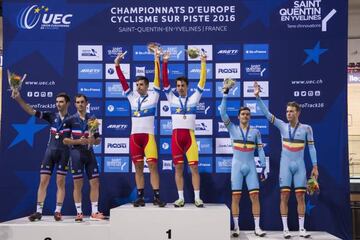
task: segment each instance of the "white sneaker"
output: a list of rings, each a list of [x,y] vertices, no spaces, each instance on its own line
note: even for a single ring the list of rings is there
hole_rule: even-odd
[[[202,200],[200,199],[195,199],[195,206],[199,208],[205,207],[204,206],[204,204]]]
[[[177,199],[174,203],[174,205],[176,208],[180,207],[184,207],[185,204],[184,199],[179,199],[181,198]]]
[[[290,239],[291,238],[291,234],[290,234],[289,230],[283,230],[283,235],[285,239]]]
[[[234,237],[239,237],[240,233],[240,231],[238,227],[237,229],[231,230],[231,236]]]
[[[259,228],[257,230],[256,228],[254,232],[256,236],[263,237],[266,235],[266,232],[262,230]]]
[[[307,231],[304,229],[300,229],[299,232],[299,236],[305,238],[309,238],[310,236],[309,232],[308,234]]]

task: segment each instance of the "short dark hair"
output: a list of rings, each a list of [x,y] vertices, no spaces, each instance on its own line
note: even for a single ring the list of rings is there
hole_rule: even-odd
[[[290,102],[289,103],[288,101],[287,106],[294,107],[295,107],[295,108],[297,112],[301,112],[301,107],[297,102],[293,101]]]
[[[78,98],[79,98],[83,97],[87,103],[88,101],[88,100],[86,96],[87,95],[81,94],[77,94],[77,96],[76,94],[74,98],[76,102],[77,97]]]
[[[70,102],[70,97],[64,92],[60,92],[62,93],[58,93],[56,96],[56,98],[63,97],[64,98],[66,103]]]
[[[143,80],[147,86],[148,84],[149,86],[149,82],[148,78],[147,78],[144,76],[139,76],[136,78],[136,82]]]
[[[183,76],[176,78],[176,82],[175,80],[176,84],[178,81],[182,81],[186,83],[186,85],[187,87],[189,82],[188,79],[184,76]]]
[[[251,114],[251,112],[250,108],[246,107],[240,107],[239,111],[238,112],[238,117],[242,111],[249,111]]]

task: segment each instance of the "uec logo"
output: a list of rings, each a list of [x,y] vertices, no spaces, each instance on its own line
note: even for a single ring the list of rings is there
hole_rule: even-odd
[[[58,14],[48,13],[49,8],[44,6],[33,5],[26,8],[19,14],[18,19],[18,26],[23,29],[28,29],[28,30],[32,29],[41,21],[41,28],[53,29],[57,29],[61,27],[68,27],[71,23],[70,19],[74,15],[70,14]]]

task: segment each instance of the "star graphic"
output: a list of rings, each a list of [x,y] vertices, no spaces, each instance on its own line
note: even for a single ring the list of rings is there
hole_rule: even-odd
[[[45,8],[45,12],[48,12],[49,8]]]
[[[26,141],[31,147],[33,146],[34,134],[47,126],[46,124],[36,124],[35,121],[35,117],[33,116],[29,118],[29,120],[24,124],[12,124],[12,127],[19,133],[16,137],[12,142],[8,148],[10,148],[15,145],[21,142],[22,141]]]
[[[180,113],[181,111],[180,107],[179,109],[178,107],[176,110],[176,113]]]
[[[315,208],[315,205],[312,205],[310,200],[308,200],[306,204],[306,215],[310,216],[311,212],[312,209]]]
[[[40,8],[36,8],[35,10],[34,8],[34,13],[39,13],[40,12]]]
[[[314,47],[313,49],[304,49],[307,55],[307,57],[303,64],[304,65],[312,61],[313,61],[317,64],[319,64],[319,59],[320,55],[327,51],[329,49],[326,49],[320,48],[320,41],[318,41]]]

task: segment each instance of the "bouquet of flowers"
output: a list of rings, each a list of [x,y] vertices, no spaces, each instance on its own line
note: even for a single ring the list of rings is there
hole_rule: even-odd
[[[18,75],[14,73],[12,73],[8,70],[7,69],[8,80],[10,88],[10,90],[14,92],[15,91],[19,91],[21,88],[22,84],[25,79],[27,75],[25,74],[22,76]]]
[[[87,123],[88,127],[89,135],[89,137],[93,137],[96,132],[98,132],[100,124],[101,123],[97,120],[99,119],[94,118],[90,118]],[[88,147],[89,150],[92,146],[92,144],[89,144]]]
[[[319,194],[320,190],[319,185],[317,180],[313,175],[307,182],[307,192],[309,195],[313,195],[314,193]]]

